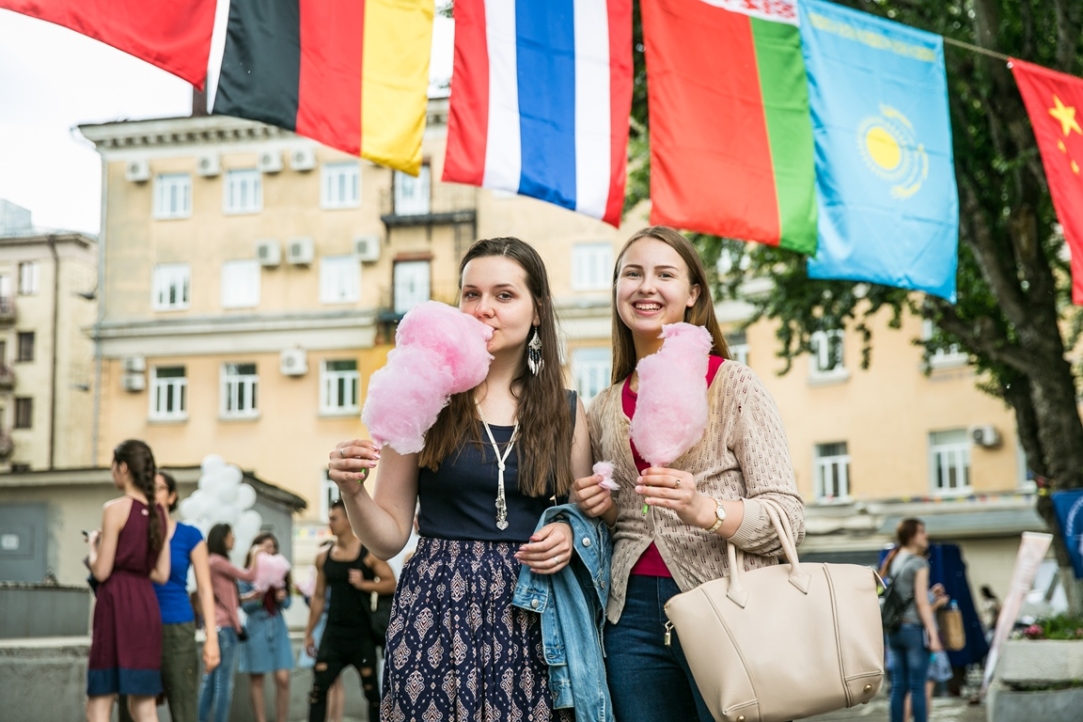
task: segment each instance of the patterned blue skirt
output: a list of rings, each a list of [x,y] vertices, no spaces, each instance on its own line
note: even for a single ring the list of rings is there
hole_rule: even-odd
[[[405,566],[395,596],[387,640],[381,718],[384,722],[493,722],[497,720],[574,721],[574,710],[553,710],[542,646],[540,616],[511,605],[521,563],[512,557],[519,544],[421,538],[412,559]]]

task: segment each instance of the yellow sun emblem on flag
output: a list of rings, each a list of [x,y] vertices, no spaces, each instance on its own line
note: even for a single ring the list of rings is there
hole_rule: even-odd
[[[877,176],[891,183],[891,196],[898,199],[906,199],[915,195],[921,188],[924,181],[928,176],[929,164],[928,157],[923,145],[917,142],[913,126],[905,115],[893,107],[880,104],[880,115],[868,117],[859,125],[856,139],[865,163]]]

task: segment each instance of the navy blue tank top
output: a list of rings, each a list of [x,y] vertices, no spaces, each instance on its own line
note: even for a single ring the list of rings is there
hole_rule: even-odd
[[[481,427],[482,438],[464,441],[457,450],[442,461],[437,472],[423,466],[419,472],[418,484],[419,510],[418,520],[420,536],[447,539],[522,543],[528,541],[545,509],[553,504],[551,483],[549,493],[541,497],[528,497],[518,489],[518,443],[513,447],[505,462],[504,480],[508,527],[502,531],[496,526],[498,481],[498,469],[492,445]],[[490,425],[494,439],[503,454],[514,427]],[[575,392],[571,390],[568,394],[574,427]]]

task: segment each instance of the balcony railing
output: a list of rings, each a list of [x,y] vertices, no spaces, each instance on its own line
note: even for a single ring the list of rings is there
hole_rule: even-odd
[[[377,316],[378,323],[397,323],[405,314],[408,309],[407,305],[411,307],[423,299],[417,298],[396,298],[392,289],[386,286],[380,286]],[[431,285],[428,300],[434,300],[454,306],[457,302],[459,290],[457,284],[451,283],[437,283]]]
[[[13,368],[7,365],[0,363],[0,390],[9,390],[14,387],[15,379],[15,373]]]
[[[13,323],[16,316],[15,302],[13,297],[2,296],[0,299],[0,324]]]
[[[388,227],[401,226],[470,223],[475,222],[477,209],[476,196],[476,189],[469,186],[436,184],[431,187],[428,203],[420,202],[416,199],[411,199],[408,205],[396,207],[394,188],[384,188],[381,193],[381,219]]]

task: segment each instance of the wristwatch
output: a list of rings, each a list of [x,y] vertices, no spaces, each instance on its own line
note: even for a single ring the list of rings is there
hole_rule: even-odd
[[[725,520],[727,515],[726,510],[721,501],[715,500],[716,506],[715,512],[716,520],[711,526],[706,528],[707,533],[715,533]]]

